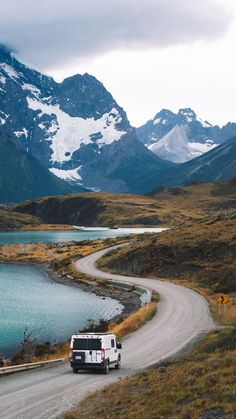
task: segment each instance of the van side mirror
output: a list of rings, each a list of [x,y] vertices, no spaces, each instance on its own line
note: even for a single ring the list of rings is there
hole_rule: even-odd
[[[117,349],[122,349],[122,345],[119,341],[117,344]]]

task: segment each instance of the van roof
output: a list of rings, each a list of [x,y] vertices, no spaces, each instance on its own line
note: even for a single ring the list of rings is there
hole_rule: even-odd
[[[110,333],[78,333],[71,336],[74,337],[81,337],[83,336],[86,337],[84,336],[89,337],[95,337],[110,336],[115,336],[114,334]]]

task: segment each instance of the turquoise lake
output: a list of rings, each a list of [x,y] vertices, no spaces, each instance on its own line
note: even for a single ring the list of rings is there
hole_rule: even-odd
[[[100,319],[110,319],[121,312],[123,306],[115,300],[108,298],[102,298],[90,293],[81,290],[77,288],[56,283],[50,280],[45,272],[34,266],[14,264],[0,264],[0,351],[8,356],[16,352],[18,343],[22,338],[25,326],[27,326],[40,341],[49,341],[53,343],[57,343],[70,337],[70,335],[78,331],[87,324],[88,319],[92,319],[96,321]]]
[[[84,231],[80,230],[62,231],[27,231],[5,232],[0,232],[0,244],[28,243],[51,242],[75,241],[92,240],[100,238],[109,238],[121,236],[125,236],[131,234],[141,234],[145,232],[160,232],[165,229],[159,228],[119,228],[117,229],[91,229]]]
[[[102,298],[90,293],[85,292],[77,288],[56,283],[50,280],[45,272],[32,265],[10,264],[0,263],[0,353],[9,356],[17,351],[17,344],[21,341],[26,325],[40,341],[49,341],[53,343],[57,343],[68,338],[72,334],[85,327],[88,323],[88,319],[95,321],[102,319],[110,319],[122,311],[122,305],[115,300],[108,298]],[[130,228],[108,229],[91,228],[84,231],[79,230],[63,231],[44,231],[0,232],[0,244],[52,242],[80,241],[122,236],[133,234],[141,234],[145,232],[162,232],[163,228]]]

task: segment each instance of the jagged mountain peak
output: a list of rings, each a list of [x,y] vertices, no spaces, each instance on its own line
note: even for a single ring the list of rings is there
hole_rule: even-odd
[[[194,110],[188,107],[184,108],[180,108],[177,113],[164,109],[155,115],[154,119],[149,121],[136,131],[139,139],[143,143],[153,152],[160,157],[176,163],[181,163],[190,160],[203,154],[213,148],[222,143],[236,134],[236,123],[227,124],[221,128],[218,125],[214,126],[199,117]]]
[[[209,123],[210,122],[205,121],[198,116],[191,108],[181,108],[183,109],[179,109],[177,116],[179,125],[180,124],[182,123],[186,123],[188,124],[193,122],[199,124],[203,127],[205,128],[209,128],[213,126]]]
[[[38,160],[45,168],[58,177],[71,183],[91,189],[118,192],[128,192],[141,190],[138,185],[133,185],[140,173],[151,173],[159,168],[169,167],[168,163],[161,160],[139,142],[136,133],[129,123],[126,113],[117,103],[111,94],[100,81],[88,73],[71,76],[59,83],[52,78],[24,65],[16,58],[11,55],[11,62],[3,61],[0,65],[0,125],[24,151]]]
[[[160,111],[155,115],[154,119],[160,117],[172,116],[175,115],[174,112],[173,112],[170,110],[163,108],[164,109],[160,109],[162,110]]]
[[[196,113],[190,108],[180,108],[178,112],[178,114],[182,114],[183,115],[191,117],[189,118],[194,118],[196,117]]]
[[[168,124],[172,123],[173,119],[175,120],[176,119],[176,115],[171,111],[167,109],[162,109],[161,111],[157,113],[152,121],[149,121],[153,123],[153,125],[160,124],[165,125],[170,125]]]
[[[4,85],[9,82],[14,83],[21,86],[22,88],[26,88],[32,85],[34,87],[39,88],[43,85],[46,89],[47,88],[52,85],[57,85],[53,78],[36,70],[29,67],[17,59],[15,51],[8,48],[3,45],[1,50],[0,48],[0,86],[1,90],[4,90]]]

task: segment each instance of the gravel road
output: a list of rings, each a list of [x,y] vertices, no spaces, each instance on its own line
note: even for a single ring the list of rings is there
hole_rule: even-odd
[[[214,328],[214,324],[210,314],[207,301],[199,294],[185,287],[158,280],[109,274],[101,271],[96,267],[96,260],[115,247],[94,253],[76,262],[76,268],[82,272],[93,277],[108,278],[113,280],[142,286],[157,291],[160,295],[161,301],[158,305],[158,311],[154,318],[136,332],[125,339],[122,352],[122,366],[120,370],[111,369],[110,374],[106,376],[96,372],[81,372],[77,375],[72,373],[68,363],[63,363],[57,366],[47,367],[0,378],[0,417],[6,419],[46,419],[59,417],[65,411],[71,408],[89,393],[116,381],[121,378],[128,376],[169,357],[180,351],[200,335]]]

